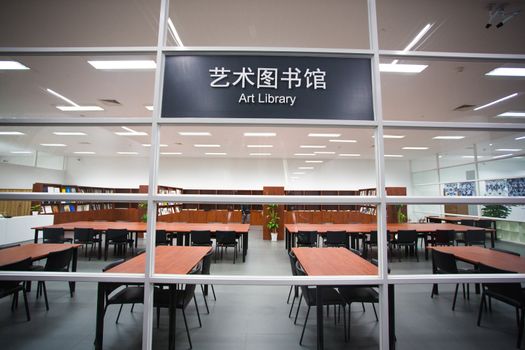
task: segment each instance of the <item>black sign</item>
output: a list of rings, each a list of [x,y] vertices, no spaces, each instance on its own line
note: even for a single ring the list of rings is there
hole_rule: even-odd
[[[262,118],[299,119],[373,120],[372,88],[371,77],[371,63],[369,58],[314,57],[220,55],[175,55],[166,57],[162,111],[162,118]]]

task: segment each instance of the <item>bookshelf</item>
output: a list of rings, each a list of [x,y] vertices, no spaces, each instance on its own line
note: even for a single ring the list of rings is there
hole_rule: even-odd
[[[158,217],[172,214],[180,212],[182,209],[182,203],[166,202],[159,202],[157,208],[157,215]],[[167,186],[163,186],[159,185],[157,188],[157,194],[167,194],[178,195],[182,194],[183,189],[182,188]],[[148,193],[148,185],[139,185],[139,193]]]

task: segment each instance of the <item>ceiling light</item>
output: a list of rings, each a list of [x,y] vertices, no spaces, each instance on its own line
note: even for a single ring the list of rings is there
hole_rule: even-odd
[[[427,150],[430,148],[428,147],[421,147],[405,146],[407,147],[402,147],[402,149],[407,150]]]
[[[303,175],[306,173],[304,172],[294,172],[291,174],[296,175]]]
[[[54,135],[63,136],[83,136],[87,135],[86,133],[82,132],[53,132]]]
[[[525,68],[511,67],[498,67],[500,68],[496,68],[489,72],[484,75],[493,76],[514,76],[521,77],[525,76]]]
[[[305,163],[322,163],[325,161],[321,160],[305,160]]]
[[[273,154],[269,153],[249,153],[250,156],[270,156]]]
[[[217,144],[194,144],[194,147],[199,148],[218,148],[222,146],[218,144]]]
[[[380,72],[395,73],[419,73],[426,69],[428,65],[405,64],[389,64],[381,63],[383,64],[379,64],[380,70]]]
[[[400,158],[404,157],[403,155],[393,154],[385,154],[384,157],[393,158]]]
[[[505,112],[498,115],[498,117],[525,117],[525,112],[509,111],[510,112]]]
[[[19,62],[10,60],[5,60],[7,61],[0,61],[0,70],[28,70],[31,69],[24,65]]]
[[[315,151],[314,154],[318,154],[331,155],[335,154],[335,152],[331,151]]]
[[[56,108],[62,111],[71,112],[79,112],[98,111],[104,111],[104,109],[98,106],[56,106]]]
[[[184,136],[210,136],[212,135],[208,132],[178,132],[179,135]]]
[[[519,93],[514,93],[512,94],[499,99],[486,104],[481,106],[474,109],[474,111],[477,111],[493,105],[506,100],[517,96],[518,94]]]
[[[151,147],[151,144],[142,144],[142,146],[147,147]],[[168,145],[166,144],[161,144],[158,146],[163,147],[168,147]]]
[[[116,152],[120,155],[138,155],[138,152],[120,151],[122,152]]]
[[[383,138],[386,139],[401,139],[405,138],[405,135],[383,135]]]
[[[91,155],[96,154],[96,152],[90,151],[76,151],[78,152],[73,152],[74,154],[87,155]]]
[[[144,107],[149,111],[153,111],[153,108],[155,108],[151,105],[146,106]]]
[[[339,154],[339,156],[344,157],[359,157],[361,156],[360,154],[356,154],[350,153],[352,154],[346,153],[341,153],[343,154]]]
[[[182,155],[182,152],[160,152],[161,155]]]
[[[12,151],[9,153],[14,154],[32,154],[32,151]]]
[[[464,136],[436,136],[432,138],[434,139],[441,140],[458,140],[463,139],[466,137]]]
[[[493,156],[492,159],[496,159],[506,157],[512,156],[514,154],[510,153],[508,154],[501,155],[495,156]]]
[[[317,149],[322,149],[326,148],[326,145],[300,145],[300,148]]]
[[[463,158],[468,159],[472,159],[477,158],[473,155],[464,155],[460,157]],[[482,158],[482,156],[478,156],[478,158]]]
[[[525,136],[523,136],[515,138],[515,140],[521,140],[525,139]]]
[[[276,136],[276,133],[272,132],[245,132],[243,135],[247,137],[272,137]]]
[[[126,130],[126,132],[115,132],[116,135],[123,136],[145,136],[149,135],[145,132],[140,132],[132,129],[128,127],[122,126],[122,129]]]
[[[56,143],[57,144],[51,143],[43,143],[39,145],[42,145],[40,146],[51,147],[64,147],[68,146],[66,144],[62,144]]]
[[[412,49],[415,45],[428,31],[432,26],[433,25],[429,23],[424,27],[422,29],[414,38],[402,51],[403,52],[407,52]],[[398,63],[398,59],[395,59],[392,63],[392,64],[396,64]]]
[[[96,69],[103,70],[134,70],[151,69],[155,69],[156,65],[155,61],[151,60],[101,60],[99,61],[89,61],[87,62]]]
[[[356,140],[348,139],[333,139],[329,140],[329,142],[338,143],[354,143],[358,142]]]
[[[299,170],[312,170],[315,168],[313,167],[308,167],[302,166],[304,167],[298,167]]]
[[[0,135],[9,136],[20,135],[24,135],[26,134],[18,131],[0,131]]]
[[[308,136],[311,137],[339,137],[342,135],[338,133],[309,133]]]
[[[247,145],[247,148],[271,148],[274,146],[272,145],[267,144],[263,145]]]
[[[66,97],[58,93],[51,89],[47,88],[46,91],[57,97],[74,106],[78,106],[76,107],[80,106],[74,102]]]
[[[208,152],[210,153],[205,153],[205,155],[227,155],[227,153],[219,152]]]
[[[315,156],[315,154],[313,153],[295,153],[294,156]]]
[[[184,45],[171,19],[172,18],[168,18],[168,30],[170,34],[174,40],[177,46],[184,47]]]
[[[495,151],[502,152],[517,152],[522,151],[522,149],[518,149],[506,148],[501,148],[499,149],[495,149]]]

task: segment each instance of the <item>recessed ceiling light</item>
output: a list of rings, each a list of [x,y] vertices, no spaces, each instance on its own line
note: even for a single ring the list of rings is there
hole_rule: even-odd
[[[313,153],[294,153],[294,156],[315,156],[315,154]]]
[[[90,151],[76,151],[78,152],[73,152],[74,154],[87,155],[91,155],[96,154],[96,152]]]
[[[329,137],[327,138],[334,137],[339,137],[342,135],[338,133],[309,133],[308,136],[311,137]]]
[[[89,61],[87,62],[96,69],[103,70],[132,70],[155,69],[157,64],[152,60],[95,60],[93,61]]]
[[[101,107],[97,106],[56,106],[56,108],[62,111],[71,112],[75,112],[75,111],[79,112],[96,111],[103,111],[105,110]]]
[[[434,139],[441,140],[458,140],[463,139],[466,137],[464,136],[436,136],[432,138]]]
[[[151,144],[142,144],[142,146],[147,147],[151,147]],[[161,144],[158,146],[163,147],[168,147],[168,145],[166,144]]]
[[[393,73],[411,73],[413,74],[420,73],[428,67],[428,65],[406,64],[391,64],[381,63],[383,64],[379,64],[380,72]]]
[[[335,154],[335,152],[331,151],[315,151],[314,154],[318,154],[331,155]]]
[[[24,135],[26,134],[18,131],[0,131],[0,135],[7,136]]]
[[[300,148],[311,149],[323,149],[327,147],[326,145],[300,145]]]
[[[179,135],[184,136],[211,136],[211,133],[209,132],[178,132]]]
[[[34,152],[30,151],[12,151],[9,153],[14,154],[31,154]]]
[[[82,132],[53,132],[54,135],[63,136],[83,136],[87,135],[86,133]]]
[[[172,18],[168,18],[168,22],[167,20],[168,26],[168,30],[170,34],[174,40],[177,46],[182,47],[184,47],[184,45],[173,23],[171,19]]]
[[[137,155],[140,153],[136,152],[125,151],[116,152],[119,154],[122,155]]]
[[[495,151],[502,152],[518,152],[523,150],[521,149],[505,148],[501,148],[499,149],[495,149]]]
[[[194,144],[193,146],[197,148],[218,148],[222,146],[218,144],[217,144]]]
[[[406,47],[401,51],[406,52],[407,52],[413,48],[422,38],[425,34],[429,31],[433,24],[429,23],[428,22],[421,30]],[[393,61],[392,64],[396,64],[398,61],[397,59]]]
[[[313,170],[314,168],[315,167],[310,167],[304,166],[302,167],[298,167],[299,170]]]
[[[219,152],[207,152],[209,153],[205,153],[205,155],[227,155],[227,153]]]
[[[521,77],[525,76],[525,68],[511,67],[498,67],[487,73],[484,75],[493,76],[514,76]]]
[[[339,154],[339,156],[344,157],[358,157],[362,156],[360,154],[352,153],[341,153],[343,154]]]
[[[24,65],[19,62],[10,60],[5,60],[7,61],[0,61],[0,70],[29,70],[30,68]]]
[[[273,154],[269,153],[264,153],[258,152],[260,153],[249,153],[250,156],[270,156]]]
[[[468,159],[472,159],[477,158],[473,155],[464,155],[460,157],[463,158]],[[478,158],[482,158],[482,156],[478,156]]]
[[[400,158],[404,157],[403,155],[393,154],[385,154],[384,157],[393,158]]]
[[[521,140],[525,139],[525,136],[523,136],[515,138],[515,140]]]
[[[325,161],[321,160],[305,160],[305,163],[322,163]]]
[[[294,172],[291,174],[296,175],[303,175],[306,173],[304,172]]]
[[[406,147],[402,147],[402,149],[407,150],[427,150],[430,148],[428,147],[420,147],[408,146],[404,146]]]
[[[149,105],[145,106],[145,108],[149,111],[153,111],[154,107],[155,106]]]
[[[145,136],[149,135],[145,132],[142,132],[136,131],[128,127],[123,126],[122,129],[126,130],[126,132],[115,132],[116,135],[123,136]]]
[[[498,117],[519,117],[517,118],[525,117],[525,112],[511,111],[507,112],[505,112],[498,115]]]
[[[161,155],[182,155],[182,152],[160,152]]]
[[[245,132],[243,135],[247,137],[272,137],[276,136],[276,133],[272,132]]]
[[[492,159],[496,159],[506,157],[512,156],[514,154],[510,153],[508,154],[501,155],[495,156],[493,156]]]
[[[386,139],[401,139],[405,138],[405,135],[383,135],[383,138]]]
[[[358,142],[356,140],[348,139],[333,139],[329,140],[329,142],[338,143],[354,143]]]
[[[488,103],[484,105],[474,108],[474,111],[477,111],[493,105],[509,99],[517,96],[518,94],[519,93],[514,93],[509,95],[494,101]]]
[[[248,145],[245,147],[250,148],[271,148],[274,146],[272,145],[266,144],[264,145]]]
[[[40,144],[41,146],[50,147],[65,147],[68,145],[64,144],[56,143],[57,144],[53,143],[44,143]]]

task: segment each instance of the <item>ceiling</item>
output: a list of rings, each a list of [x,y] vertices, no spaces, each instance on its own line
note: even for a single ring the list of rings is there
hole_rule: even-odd
[[[368,30],[367,1],[318,0],[269,0],[264,2],[252,0],[205,0],[183,1],[170,2],[170,15],[185,46],[282,47],[309,48],[368,49]],[[27,71],[0,71],[0,118],[16,117],[148,117],[152,114],[144,107],[153,103],[154,71],[98,71],[86,62],[92,59],[124,59],[120,56],[78,54],[65,56],[55,55],[4,56],[0,59],[14,59],[31,68]],[[497,114],[511,110],[525,111],[525,78],[497,78],[484,76],[486,72],[503,65],[525,67],[525,61],[515,63],[500,61],[457,60],[403,60],[399,63],[416,63],[429,65],[422,73],[413,75],[386,73],[380,74],[384,117],[388,120],[490,122],[525,123],[525,119],[496,118]],[[121,0],[88,2],[77,0],[31,1],[7,0],[2,2],[0,19],[0,47],[143,46],[156,46],[160,1]],[[498,29],[485,27],[488,17],[488,6],[495,1],[475,0],[454,1],[410,0],[377,0],[380,49],[402,50],[427,23],[433,23],[430,32],[412,49],[420,51],[446,51],[525,54],[525,0],[506,1],[506,11],[521,9],[522,13]],[[406,137],[401,140],[386,140],[386,153],[401,154],[407,159],[457,150],[461,152],[476,143],[497,141],[510,145],[504,148],[525,148],[522,141],[513,140],[525,133],[483,132],[468,132],[466,138],[455,143],[431,140],[439,131],[400,131]],[[121,148],[131,148],[141,155],[148,155],[142,143],[149,143],[149,136],[117,137],[114,133],[120,127],[89,127],[88,135],[65,141],[70,147],[50,151],[65,154],[93,147],[98,156],[114,155]],[[372,129],[338,128],[334,130],[323,128],[323,132],[339,132],[342,138],[356,139],[356,143],[326,145],[336,154],[322,156],[337,158],[339,153],[359,153],[364,158],[373,158]],[[229,157],[250,157],[246,145],[253,141],[242,138],[243,127],[207,126],[209,142],[220,144]],[[317,128],[278,127],[271,158],[293,158],[300,145],[318,141],[305,136]],[[24,136],[0,136],[1,153],[5,155],[15,147],[44,151],[39,144],[58,142],[50,128],[23,128]],[[202,150],[192,146],[201,138],[180,137],[176,132],[193,127],[173,127],[162,128],[161,142],[169,145],[161,150],[183,153],[182,157],[203,157]],[[105,109],[100,112],[62,112],[55,108],[65,102],[46,92],[48,87],[82,105],[99,105]],[[515,92],[518,97],[475,112],[472,107],[462,111],[453,110],[460,105],[479,106]],[[420,151],[400,150],[404,146],[427,146],[430,150]],[[127,55],[128,59],[153,59],[154,55]],[[116,100],[119,104],[106,104],[102,99]],[[383,57],[381,62],[390,62],[392,58]],[[11,129],[0,125],[0,131]],[[169,36],[167,45],[174,44]]]

